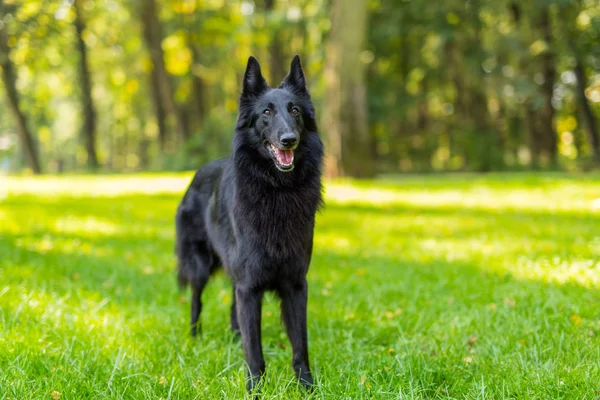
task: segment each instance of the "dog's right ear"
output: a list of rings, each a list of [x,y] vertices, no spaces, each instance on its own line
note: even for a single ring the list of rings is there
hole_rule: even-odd
[[[247,65],[243,80],[243,85],[242,96],[256,96],[267,90],[268,86],[266,81],[263,77],[261,71],[260,65],[256,58],[250,55]]]

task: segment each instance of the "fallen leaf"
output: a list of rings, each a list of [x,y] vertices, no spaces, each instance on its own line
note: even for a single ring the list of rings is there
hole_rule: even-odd
[[[477,341],[478,340],[478,336],[471,336],[468,340],[468,344],[469,346],[473,346]]]
[[[62,393],[61,393],[57,391],[53,391],[51,394],[51,395],[54,400],[58,400],[59,399],[62,397]]]
[[[514,307],[516,305],[516,301],[513,298],[507,297],[504,300],[504,304],[510,307]]]
[[[576,314],[574,314],[571,316],[571,320],[576,327],[577,327],[581,326],[583,322],[582,317]]]

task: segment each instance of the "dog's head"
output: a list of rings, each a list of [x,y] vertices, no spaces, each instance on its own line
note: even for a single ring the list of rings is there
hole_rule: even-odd
[[[309,134],[316,133],[315,111],[309,95],[299,57],[295,56],[291,63],[289,73],[278,88],[270,88],[262,75],[260,65],[254,57],[249,58],[243,80],[243,88],[240,100],[240,106],[237,124],[238,135],[243,136],[240,140],[265,160],[270,160],[277,169],[282,172],[289,172],[294,169],[295,163],[299,162],[306,150],[305,143]]]

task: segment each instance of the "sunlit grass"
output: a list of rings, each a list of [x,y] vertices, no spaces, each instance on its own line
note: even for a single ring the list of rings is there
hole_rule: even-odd
[[[319,384],[308,397],[297,386],[290,367],[291,349],[279,322],[278,303],[269,295],[263,310],[263,340],[268,369],[265,398],[548,398],[596,399],[600,390],[600,220],[600,176],[518,175],[408,176],[374,182],[335,181],[326,183],[326,208],[318,217],[314,256],[310,271],[309,332],[311,359]],[[200,341],[187,338],[188,294],[176,290],[173,253],[174,211],[192,174],[45,177],[41,178],[0,177],[0,398],[52,398],[53,391],[65,398],[243,398],[245,369],[240,346],[227,331],[232,292],[224,274],[217,274],[205,293],[204,332]]]

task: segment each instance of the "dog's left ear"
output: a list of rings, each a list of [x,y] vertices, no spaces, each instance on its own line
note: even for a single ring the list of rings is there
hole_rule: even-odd
[[[306,86],[306,82],[305,78],[300,61],[299,55],[295,55],[292,61],[290,66],[290,70],[288,74],[279,87],[287,87],[303,92],[307,92]]]

